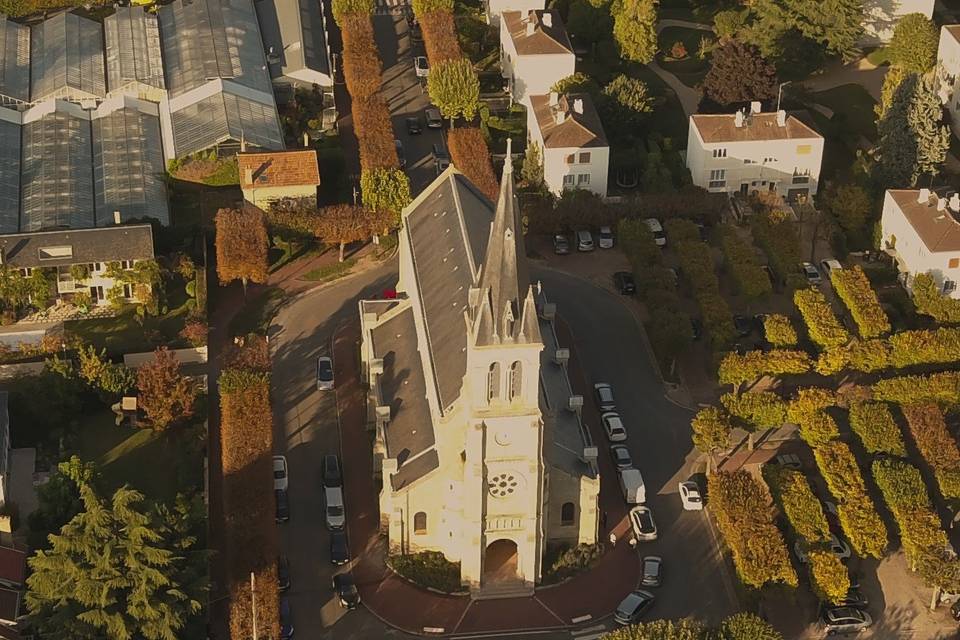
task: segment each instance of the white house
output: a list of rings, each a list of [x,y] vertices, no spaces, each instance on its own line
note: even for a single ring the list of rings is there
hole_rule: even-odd
[[[957,115],[960,110],[960,94],[958,90],[960,86],[960,25],[946,25],[941,28],[938,50],[937,80],[938,94],[942,103],[949,111],[951,128],[956,136],[960,137],[960,120]]]
[[[557,81],[574,74],[576,61],[571,43],[559,15],[551,10],[510,11],[503,13],[500,25],[501,65],[503,77],[507,79],[513,99],[528,105],[527,96],[546,94]]]
[[[935,0],[864,0],[864,19],[863,23],[864,31],[860,43],[864,45],[886,43],[892,39],[894,30],[900,19],[904,16],[911,13],[920,13],[931,19],[934,10]]]
[[[501,20],[501,14],[505,12],[519,11],[525,14],[530,11],[535,10],[541,10],[545,9],[546,0],[484,0],[485,10],[488,23],[494,26],[499,27]]]
[[[691,173],[693,183],[712,192],[740,192],[744,194],[762,191],[775,191],[790,201],[802,201],[817,193],[824,145],[824,137],[794,115],[781,110],[775,113],[760,113],[760,102],[753,102],[749,112],[739,111],[734,114],[707,115],[697,114],[690,116],[686,164]]]
[[[895,257],[902,282],[909,285],[913,274],[929,273],[945,295],[955,298],[960,298],[956,283],[960,281],[960,196],[954,193],[948,197],[944,197],[928,189],[910,190],[886,190],[881,220],[881,248]]]
[[[538,145],[542,153],[544,180],[549,190],[558,195],[567,189],[581,189],[593,191],[602,197],[606,197],[610,150],[601,121],[589,95],[584,93],[562,95],[552,92],[545,95],[529,95],[528,120],[528,143]]]

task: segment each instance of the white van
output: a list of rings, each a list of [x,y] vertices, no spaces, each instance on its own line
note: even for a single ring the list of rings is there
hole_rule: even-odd
[[[645,503],[645,485],[640,471],[636,469],[631,468],[619,470],[619,478],[620,484],[625,501],[629,504],[641,504]]]
[[[345,512],[342,491],[340,487],[326,487],[324,491],[325,522],[328,530],[343,529],[345,525]]]

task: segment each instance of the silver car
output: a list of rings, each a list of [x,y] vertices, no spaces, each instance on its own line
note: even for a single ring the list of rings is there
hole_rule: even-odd
[[[316,382],[318,390],[333,390],[335,385],[334,376],[334,372],[331,358],[326,356],[320,356],[317,361]]]
[[[853,633],[858,633],[872,625],[872,618],[867,612],[851,607],[831,607],[823,610],[820,621],[821,625],[829,635]]]

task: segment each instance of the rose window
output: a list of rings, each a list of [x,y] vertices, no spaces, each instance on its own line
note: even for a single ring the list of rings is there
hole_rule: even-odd
[[[514,493],[517,489],[519,485],[518,479],[511,473],[501,473],[492,477],[488,482],[490,494],[495,497],[505,497]]]

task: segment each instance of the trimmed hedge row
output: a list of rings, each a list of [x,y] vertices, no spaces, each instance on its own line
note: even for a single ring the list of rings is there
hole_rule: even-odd
[[[839,520],[846,536],[854,550],[862,556],[882,557],[888,541],[886,529],[867,493],[862,471],[848,445],[840,441],[834,440],[815,447],[814,454],[819,468],[832,495],[837,499]]]
[[[459,42],[452,12],[439,10],[417,15],[422,31],[424,44],[431,68],[447,60],[457,60],[463,57]]]
[[[399,168],[399,160],[397,155],[393,129],[388,107],[381,96],[375,95],[365,99],[354,99],[352,105],[354,128],[358,140],[361,170],[366,171],[377,169]]]
[[[842,346],[850,341],[850,335],[835,316],[829,304],[821,292],[817,289],[809,287],[794,291],[794,302],[806,324],[810,338],[822,349],[829,349]]]
[[[849,571],[838,556],[824,545],[808,549],[807,557],[810,570],[811,584],[815,593],[820,600],[839,604],[847,595],[850,589],[850,576]]]
[[[919,313],[933,317],[939,322],[950,323],[960,323],[960,301],[943,295],[930,273],[920,273],[915,276],[911,285],[914,303]]]
[[[812,362],[807,352],[796,350],[776,349],[766,352],[755,350],[749,351],[742,355],[735,352],[731,352],[725,355],[718,368],[718,376],[720,384],[731,384],[736,385],[755,380],[763,375],[778,375],[801,374],[809,372],[812,367]]]
[[[774,392],[766,391],[762,392],[738,393],[726,393],[721,396],[720,401],[730,414],[746,422],[753,430],[779,427],[787,421],[787,403]]]
[[[888,317],[881,307],[878,299],[867,277],[859,265],[849,269],[838,269],[831,271],[830,276],[834,289],[846,305],[858,327],[860,335],[864,338],[875,338],[890,332],[891,326]]]
[[[796,346],[798,339],[797,333],[790,320],[786,316],[779,314],[769,314],[764,317],[764,331],[765,339],[771,344],[776,347],[792,347]]]
[[[911,435],[920,454],[933,471],[942,494],[947,498],[960,498],[960,451],[955,440],[948,430],[944,418],[943,412],[935,404],[927,403],[925,404],[906,404],[901,407]]]
[[[459,170],[478,188],[489,198],[494,201],[498,199],[499,187],[493,168],[487,145],[479,128],[475,127],[463,127],[449,130],[447,136],[447,144],[453,165]]]
[[[715,349],[723,349],[732,341],[735,334],[732,319],[732,313],[727,303],[720,293],[719,282],[715,272],[712,254],[708,245],[700,241],[687,240],[677,244],[676,249],[682,269],[693,290],[701,315],[704,327]]]
[[[753,216],[751,227],[752,234],[755,242],[764,252],[771,268],[780,280],[791,287],[802,287],[806,284],[803,276],[798,273],[797,269],[801,262],[800,243],[794,224],[789,218],[787,213],[783,211],[774,211]]]
[[[617,240],[621,249],[627,257],[636,273],[641,273],[649,267],[662,264],[662,251],[656,244],[652,233],[647,225],[640,218],[621,218],[617,224]]]
[[[874,399],[903,404],[929,402],[934,402],[941,405],[951,405],[960,403],[960,371],[948,371],[926,375],[903,376],[879,380],[871,386]]]
[[[699,228],[693,221],[683,218],[670,218],[665,221],[663,225],[666,234],[671,244],[677,244],[684,241],[701,241],[700,232]]]
[[[889,337],[890,349],[890,366],[899,368],[916,365],[953,363],[960,361],[960,328],[943,327],[932,330],[919,330],[899,332]]]
[[[849,420],[852,431],[858,436],[867,452],[871,454],[883,453],[902,457],[907,455],[905,445],[899,429],[895,422],[887,404],[882,402],[855,402],[849,408]]]
[[[729,227],[723,227],[721,239],[721,246],[725,260],[725,265],[732,277],[738,292],[750,298],[755,299],[769,295],[772,291],[772,286],[770,280],[761,268],[754,247],[740,238],[735,230]]]
[[[797,587],[798,580],[790,561],[783,536],[773,521],[773,515],[766,492],[754,478],[744,471],[718,472],[709,476],[709,494],[711,498],[711,509],[732,553],[737,572],[742,582],[757,589],[768,583],[782,582]]]
[[[355,100],[369,98],[379,91],[381,83],[382,65],[375,39],[372,22],[368,14],[345,14],[338,20],[343,36],[342,66],[346,85],[349,93]]]

